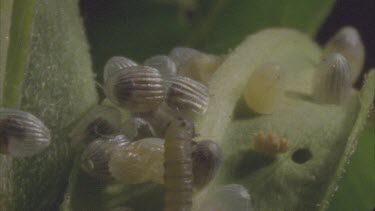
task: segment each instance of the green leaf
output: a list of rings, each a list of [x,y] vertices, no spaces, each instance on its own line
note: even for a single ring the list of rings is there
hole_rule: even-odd
[[[71,164],[73,152],[70,148],[68,135],[73,125],[81,115],[98,102],[91,71],[91,63],[87,45],[78,12],[78,2],[74,0],[61,1],[57,0],[36,0],[35,7],[29,2],[15,0],[11,26],[10,41],[7,59],[6,73],[2,72],[0,76],[3,80],[5,75],[5,83],[11,81],[16,83],[7,84],[13,88],[4,88],[5,96],[3,104],[30,112],[41,118],[52,131],[52,143],[46,151],[27,159],[13,159],[3,155],[0,159],[0,195],[2,200],[0,204],[1,210],[55,210],[61,202]],[[23,40],[18,40],[18,36],[13,36],[15,30],[26,30]],[[27,18],[23,14],[30,14],[30,10],[35,15],[27,16],[28,21],[22,22],[17,18]],[[31,33],[27,32],[30,27]]]
[[[238,48],[237,47],[217,71],[209,84],[211,93],[210,106],[205,117],[198,122],[198,133],[207,138],[215,140],[222,145],[224,152],[224,162],[217,178],[211,187],[222,184],[239,183],[247,187],[257,210],[313,210],[326,208],[331,195],[337,186],[337,182],[352,152],[355,148],[355,144],[374,96],[373,79],[369,79],[361,96],[360,103],[355,92],[351,98],[350,102],[342,106],[318,104],[310,97],[313,71],[320,58],[320,50],[308,37],[292,30],[280,29],[269,29],[248,37]],[[275,112],[270,115],[256,115],[249,110],[241,98],[247,80],[255,68],[265,62],[276,62],[280,64],[289,76],[285,99],[280,104]],[[259,131],[270,131],[281,135],[288,139],[289,149],[285,154],[279,155],[274,161],[252,150],[251,145],[252,139]],[[308,151],[312,154],[312,158],[302,163],[293,158],[293,153],[302,149],[304,154]],[[203,193],[196,198],[198,202],[204,197]],[[361,109],[358,108],[361,101]]]

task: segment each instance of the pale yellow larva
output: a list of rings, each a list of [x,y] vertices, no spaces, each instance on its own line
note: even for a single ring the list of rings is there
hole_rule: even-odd
[[[278,64],[272,63],[265,63],[254,70],[248,81],[243,95],[246,102],[249,108],[253,111],[257,113],[266,114],[272,113],[277,107],[281,102],[284,95],[285,87],[285,76],[281,68]]]
[[[112,176],[119,181],[125,184],[136,184],[148,182],[154,182],[159,184],[163,184],[163,177],[164,169],[162,168],[164,160],[163,156],[164,152],[164,140],[157,138],[146,138],[131,143],[123,147],[114,150],[110,158],[109,163],[109,170]]]
[[[355,28],[350,26],[347,26],[340,29],[325,45],[322,57],[326,57],[332,53],[339,53],[343,55],[347,60],[349,64],[351,70],[352,80],[351,78],[352,83],[356,82],[362,70],[364,64],[365,54],[365,48],[363,42],[359,33]]]
[[[332,53],[323,58],[321,62],[317,67],[314,73],[313,82],[313,95],[314,99],[320,102],[324,103],[337,104],[341,104],[347,101],[350,95],[351,91],[351,73],[349,65],[345,57],[340,54]]]
[[[50,131],[43,122],[33,115],[27,112],[22,111],[13,109],[8,109],[0,108],[0,153],[6,154],[15,157],[27,157],[32,156],[42,151],[50,145],[51,140],[51,136]]]

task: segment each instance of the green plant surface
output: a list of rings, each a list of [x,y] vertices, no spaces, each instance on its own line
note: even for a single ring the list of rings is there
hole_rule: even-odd
[[[320,104],[316,103],[311,97],[312,78],[314,67],[318,62],[320,57],[320,49],[305,36],[291,30],[279,29],[269,29],[249,37],[237,48],[233,52],[216,72],[209,84],[211,92],[210,106],[205,117],[198,122],[198,133],[205,138],[211,138],[221,144],[224,152],[224,162],[216,179],[212,186],[233,183],[239,183],[247,187],[253,200],[254,205],[257,210],[325,210],[331,197],[336,189],[338,180],[345,169],[345,163],[349,161],[350,154],[354,151],[359,134],[365,122],[374,97],[374,73],[369,77],[360,96],[354,91],[349,103],[340,106]],[[247,80],[255,68],[265,62],[277,62],[282,66],[289,77],[287,82],[286,97],[277,110],[271,115],[257,115],[248,110],[241,97]],[[278,156],[275,160],[269,159],[252,150],[251,145],[252,138],[260,131],[274,132],[288,139],[289,149],[287,153]],[[293,152],[300,149],[307,149],[312,153],[312,158],[301,164],[292,160]],[[197,197],[197,202],[203,197],[203,193]]]
[[[72,159],[72,152],[70,148],[68,134],[76,120],[91,107],[97,103],[97,97],[91,70],[91,63],[87,45],[79,16],[77,2],[73,0],[62,1],[56,0],[36,0],[34,8],[30,1],[25,2],[15,0],[11,25],[10,42],[8,51],[6,71],[1,73],[1,78],[5,78],[4,101],[2,106],[18,108],[33,113],[45,122],[52,132],[52,143],[44,152],[31,158],[19,159],[0,156],[0,182],[1,210],[55,210],[61,202],[63,193],[65,189]],[[21,35],[13,36],[18,30],[22,31]],[[7,85],[9,79],[12,83]],[[17,39],[22,35],[22,40]],[[30,15],[26,18],[25,13]],[[18,20],[20,18],[25,21]]]

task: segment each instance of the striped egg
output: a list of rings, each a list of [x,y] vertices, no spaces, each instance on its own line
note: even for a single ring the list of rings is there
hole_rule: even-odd
[[[187,77],[180,76],[176,76],[167,80],[169,85],[166,100],[166,104],[173,109],[177,111],[184,112],[189,112],[191,111],[198,114],[204,114],[208,108],[209,98],[208,88],[204,85],[198,82]]]
[[[283,98],[285,90],[286,81],[285,80],[285,76],[281,69],[280,65],[273,63],[265,63],[254,70],[249,79],[243,94],[246,103],[251,110],[257,113],[264,114],[269,114],[273,112],[277,107],[280,103]]]
[[[117,108],[110,106],[102,105],[98,105],[91,110],[79,121],[70,134],[70,136],[72,139],[72,145],[76,148],[80,148],[87,145],[87,144],[100,137],[117,133],[121,124],[121,112]]]
[[[197,142],[193,142],[193,146],[192,159],[193,162],[194,188],[200,189],[208,184],[215,176],[220,166],[222,159],[222,151],[219,145],[211,140],[204,140]]]
[[[104,67],[103,78],[105,83],[106,80],[114,74],[122,69],[133,66],[137,66],[137,63],[134,61],[128,58],[120,56],[113,56],[115,57],[111,57],[106,63]]]
[[[169,55],[172,60],[176,63],[178,69],[182,66],[186,64],[191,58],[196,57],[203,55],[203,53],[195,49],[186,47],[183,47],[179,46],[181,47],[176,47],[171,50]]]
[[[114,103],[120,106],[128,109],[134,112],[145,112],[154,110],[164,101],[165,97],[165,90],[164,81],[158,70],[154,68],[146,66],[133,66],[125,68],[113,75],[106,81],[105,86],[105,93],[108,99]]]
[[[51,136],[50,131],[43,122],[33,115],[29,113],[20,110],[0,108],[0,152],[9,155],[13,157],[27,157],[32,156],[42,151],[50,145],[51,140]]]
[[[356,82],[362,70],[364,64],[365,56],[365,48],[363,42],[359,33],[355,28],[350,26],[347,26],[342,28],[325,44],[322,59],[332,53],[339,53],[344,56],[347,60],[349,64],[351,72],[352,78],[352,83]]]
[[[112,176],[117,180],[123,183],[128,184],[136,184],[148,182],[154,182],[159,184],[163,184],[163,177],[164,169],[162,168],[164,160],[163,156],[164,152],[164,140],[157,138],[146,138],[131,143],[123,147],[115,149],[112,154],[109,161],[109,170]]]
[[[322,103],[337,104],[341,104],[347,101],[350,95],[351,91],[351,73],[349,65],[345,57],[340,54],[334,53],[328,55],[322,59],[321,63],[319,64],[314,73],[313,80],[313,95],[314,99]]]
[[[250,196],[246,188],[241,185],[237,184],[231,184],[227,185],[220,186],[215,189],[207,194],[202,203],[196,211],[252,211],[254,210],[252,205]]]
[[[147,60],[144,61],[144,65],[152,67],[158,70],[163,77],[171,77],[176,75],[177,74],[177,70],[175,62],[169,57],[165,55],[158,55],[147,59]]]
[[[114,149],[123,147],[130,143],[128,139],[123,135],[118,135],[116,136],[107,136],[99,138],[95,140],[88,145],[83,152],[81,156],[81,166],[84,171],[93,176],[99,179],[108,180],[113,179],[109,171],[108,164],[110,156]]]

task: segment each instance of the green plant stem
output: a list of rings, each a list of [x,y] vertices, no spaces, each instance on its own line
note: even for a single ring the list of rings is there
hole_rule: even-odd
[[[13,6],[12,20],[10,28],[9,45],[5,72],[3,93],[2,92],[3,100],[3,107],[19,107],[21,99],[21,92],[24,75],[25,68],[27,63],[30,44],[31,33],[36,0],[15,0]]]

